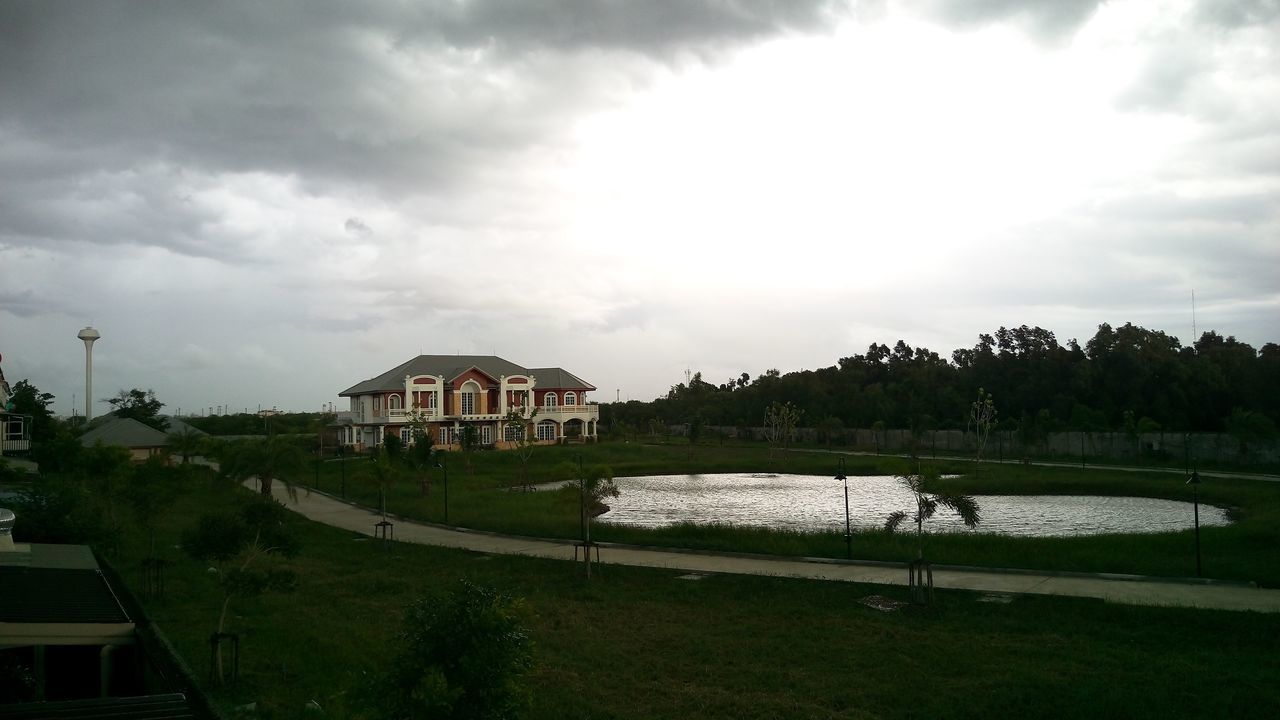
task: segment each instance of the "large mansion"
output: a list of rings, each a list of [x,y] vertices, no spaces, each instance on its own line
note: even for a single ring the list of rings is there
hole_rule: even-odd
[[[541,442],[557,442],[563,439],[595,439],[599,415],[598,405],[587,403],[586,393],[597,388],[561,368],[525,368],[495,356],[421,355],[376,377],[359,383],[338,394],[350,398],[350,411],[338,414],[342,442],[359,450],[378,445],[390,433],[407,443],[414,442],[415,427],[425,429],[434,444],[447,447],[456,444],[465,426],[474,427],[480,445],[503,447],[527,434]],[[515,410],[524,420],[510,420]]]

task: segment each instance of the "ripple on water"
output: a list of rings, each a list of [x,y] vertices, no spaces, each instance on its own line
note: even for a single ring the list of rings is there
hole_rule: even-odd
[[[843,483],[824,476],[746,473],[738,474],[680,475],[616,478],[622,495],[610,501],[611,511],[599,519],[604,522],[645,527],[656,527],[685,522],[702,524],[723,523],[797,530],[844,530]],[[1193,527],[1192,503],[1140,497],[976,495],[982,513],[981,531],[1023,536],[1051,536],[1174,532]],[[881,527],[889,512],[913,509],[912,495],[891,475],[849,478],[849,502],[852,524],[860,529]],[[929,531],[966,530],[962,522],[944,507],[925,524]],[[1199,509],[1201,526],[1220,526],[1230,524],[1224,509],[1202,504]]]

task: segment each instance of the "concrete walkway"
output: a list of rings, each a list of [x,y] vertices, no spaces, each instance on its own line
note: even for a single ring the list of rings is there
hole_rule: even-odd
[[[1098,598],[1110,602],[1141,605],[1280,612],[1280,590],[1262,589],[1240,584],[1183,582],[1137,576],[1061,575],[1014,571],[940,567],[933,570],[935,587],[999,594],[1035,594]],[[905,586],[907,571],[903,565],[848,562],[823,559],[783,558],[603,545],[599,557],[606,564],[661,568],[694,573],[730,573]],[[395,519],[393,530],[395,541],[455,548],[493,554],[516,555],[572,561],[576,552],[572,542],[500,535]],[[375,512],[320,493],[300,489],[292,499],[286,488],[277,482],[272,495],[288,508],[316,522],[370,536],[381,517]],[[256,490],[256,479],[245,484]]]

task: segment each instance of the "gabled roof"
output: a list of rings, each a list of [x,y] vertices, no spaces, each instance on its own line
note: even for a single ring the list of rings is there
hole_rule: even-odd
[[[131,418],[114,417],[94,427],[81,436],[81,444],[86,447],[91,447],[100,441],[105,445],[112,445],[130,448],[144,448],[168,446],[168,439],[166,434]]]
[[[163,416],[167,422],[167,433],[171,434],[178,433],[192,432],[202,436],[208,435],[208,433],[187,423],[179,418],[171,416]]]
[[[532,374],[529,370],[497,356],[457,355],[421,355],[376,377],[359,383],[341,392],[338,396],[350,396],[376,392],[404,390],[404,376],[432,375],[444,377],[447,383],[473,367],[495,379],[505,376]]]
[[[530,369],[529,371],[535,378],[538,389],[581,388],[588,390],[596,390],[595,387],[578,377],[561,368],[542,368]]]

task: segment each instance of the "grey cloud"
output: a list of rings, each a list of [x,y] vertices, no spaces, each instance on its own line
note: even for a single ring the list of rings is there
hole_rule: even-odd
[[[1280,201],[1271,193],[1260,192],[1225,194],[1211,196],[1187,197],[1167,193],[1137,195],[1107,202],[1096,208],[1099,218],[1114,220],[1140,220],[1148,222],[1185,223],[1192,222],[1223,223],[1233,225],[1255,225],[1268,221],[1280,224]]]
[[[716,2],[595,3],[560,1],[539,3],[234,3],[230,4],[6,3],[0,6],[0,86],[6,87],[6,109],[0,111],[0,129],[35,128],[53,144],[86,155],[84,162],[124,167],[140,156],[220,170],[260,169],[395,184],[408,180],[440,185],[458,177],[481,153],[510,151],[558,129],[566,115],[545,112],[584,89],[582,78],[555,66],[554,56],[587,48],[624,51],[661,60],[673,49],[709,46],[822,25],[831,3]],[[510,92],[512,74],[524,82],[520,93]],[[492,46],[519,52],[495,58]]]
[[[814,31],[829,23],[835,14],[842,11],[844,3],[831,0],[780,2],[772,0],[650,0],[646,2],[593,2],[582,0],[557,0],[513,3],[496,0],[481,0],[474,2],[427,5],[413,29],[419,37],[437,36],[450,44],[472,47],[492,46],[522,50],[537,47],[563,49],[590,48],[623,49],[649,54],[660,54],[723,42],[739,42],[791,31]]]
[[[1280,0],[1214,0],[1197,4],[1196,17],[1222,27],[1232,28],[1271,22],[1280,18]]]
[[[976,27],[1003,21],[1014,22],[1030,33],[1046,40],[1055,40],[1072,34],[1086,22],[1102,0],[1052,0],[1041,2],[1029,2],[1025,0],[920,0],[919,5],[927,12],[945,23],[960,27]]]
[[[53,310],[45,299],[39,297],[30,289],[20,291],[0,291],[0,310],[21,317],[35,317],[48,314]]]
[[[362,220],[356,217],[349,217],[344,224],[344,230],[352,235],[361,238],[366,238],[372,234],[371,228]]]

